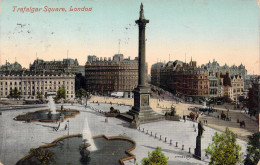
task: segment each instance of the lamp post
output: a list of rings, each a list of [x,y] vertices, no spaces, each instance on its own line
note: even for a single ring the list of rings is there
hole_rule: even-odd
[[[236,109],[238,109],[238,94],[236,93]],[[236,91],[237,92],[237,91]]]
[[[227,109],[227,118],[229,121],[228,115],[229,109]]]
[[[69,120],[67,120],[68,124],[68,137],[69,135]]]

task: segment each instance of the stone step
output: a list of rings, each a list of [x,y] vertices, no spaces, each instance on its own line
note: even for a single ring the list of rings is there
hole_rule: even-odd
[[[144,115],[139,115],[139,119],[141,124],[153,122],[165,120],[165,116],[155,113],[155,115],[153,112],[152,114],[143,116]],[[130,122],[133,120],[133,116],[131,114],[127,113],[122,113],[116,117],[125,121]]]
[[[132,122],[133,118],[133,116],[126,113],[119,113],[121,114],[116,117],[117,118],[118,118],[128,122]]]
[[[148,117],[144,118],[140,118],[140,123],[142,124],[154,122],[161,121],[165,120],[165,117],[163,116],[154,116],[147,118]]]

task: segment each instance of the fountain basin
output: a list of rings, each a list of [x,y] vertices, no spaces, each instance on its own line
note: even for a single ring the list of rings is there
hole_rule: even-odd
[[[16,116],[14,119],[15,120],[20,121],[33,122],[37,121],[42,122],[56,122],[60,121],[61,111],[62,110],[58,110],[54,113],[51,113],[51,116],[48,115],[49,110],[38,110],[40,111],[30,112],[29,112],[25,114]],[[73,117],[81,112],[77,111],[79,110],[64,110],[63,109],[64,119],[68,118]]]
[[[50,144],[45,145],[38,147],[44,149],[48,149],[54,153],[54,159],[57,164],[65,164],[82,165],[99,164],[97,165],[118,164],[123,164],[123,161],[136,157],[130,153],[136,147],[136,143],[132,139],[125,137],[118,136],[114,137],[107,137],[104,135],[93,137],[95,143],[97,147],[97,150],[90,153],[90,158],[88,162],[80,162],[81,156],[79,150],[79,145],[82,144],[82,134],[76,134],[78,135],[65,136],[57,139]],[[31,153],[17,162],[16,165],[31,165],[35,158]]]

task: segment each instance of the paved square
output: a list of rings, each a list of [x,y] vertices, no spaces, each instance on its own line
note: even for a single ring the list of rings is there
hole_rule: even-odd
[[[197,132],[194,132],[193,122],[189,121],[184,122],[182,120],[178,122],[170,121],[164,121],[144,124],[140,126],[140,130],[128,128],[129,124],[116,118],[109,118],[107,123],[105,123],[105,116],[92,109],[97,109],[109,112],[110,104],[102,104],[90,103],[91,108],[86,108],[81,105],[65,105],[64,108],[68,108],[80,110],[80,114],[73,118],[69,118],[69,134],[75,134],[82,133],[84,129],[84,122],[87,118],[89,127],[93,136],[104,134],[108,136],[126,136],[131,138],[136,141],[136,149],[131,152],[136,155],[137,162],[140,162],[143,157],[147,157],[148,153],[154,150],[157,146],[161,147],[163,152],[169,159],[169,164],[207,164],[209,160],[204,156],[205,154],[204,150],[211,141],[212,136],[218,131],[205,126],[205,131],[202,140],[202,150],[203,160],[201,161],[194,159],[188,152],[191,147],[191,153],[194,153],[195,143]],[[58,125],[58,123],[43,123],[37,122],[27,123],[19,121],[14,121],[13,118],[17,115],[41,109],[43,108],[33,108],[31,109],[26,109],[2,111],[0,118],[0,162],[6,165],[14,164],[29,152],[30,148],[35,148],[46,143],[50,143],[58,137],[68,134],[68,130],[64,129],[66,121],[62,123],[60,128],[57,132],[53,131],[53,127]],[[122,113],[127,111],[131,108],[127,106],[112,105],[113,107],[119,109]],[[238,142],[241,146],[244,153],[246,149],[246,142],[238,139]],[[133,159],[125,162],[127,165],[134,164]],[[168,142],[164,142],[166,136]],[[177,141],[179,147],[175,147]],[[184,145],[184,150],[182,150],[182,145]],[[172,140],[172,144],[170,144],[170,140]],[[157,137],[155,139],[155,132]],[[161,134],[161,141],[159,138]]]

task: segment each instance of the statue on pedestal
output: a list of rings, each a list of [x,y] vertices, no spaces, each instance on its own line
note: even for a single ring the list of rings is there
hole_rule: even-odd
[[[86,162],[89,161],[90,157],[89,158],[90,152],[88,149],[88,147],[92,146],[87,142],[87,139],[84,139],[83,142],[79,147],[80,154],[81,156],[81,160],[82,162]]]
[[[203,127],[203,125],[201,121],[199,121],[198,126],[198,134],[196,138],[196,145],[194,157],[197,159],[201,160],[201,138],[203,134],[203,133],[205,130]]]
[[[198,136],[201,137],[202,137],[203,133],[205,130],[201,121],[199,121],[198,126]]]

